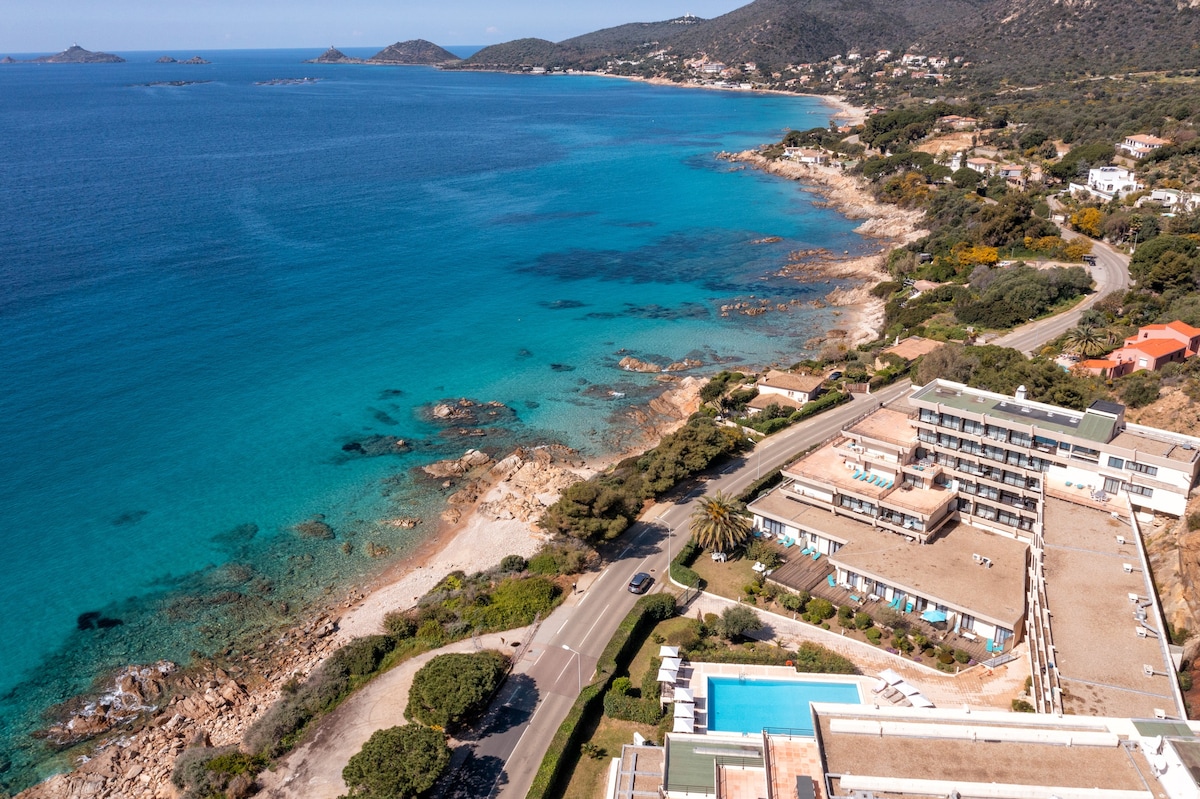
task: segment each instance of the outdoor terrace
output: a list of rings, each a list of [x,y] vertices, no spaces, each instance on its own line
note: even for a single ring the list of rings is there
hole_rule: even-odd
[[[848,448],[848,443],[844,441],[840,444],[835,444],[822,447],[784,469],[784,474],[799,480],[832,486],[840,493],[850,494],[876,502],[899,486],[895,481],[900,468],[898,463],[875,459]],[[893,483],[886,488],[887,482],[881,485],[854,477],[856,472],[863,476],[874,476]]]
[[[1113,446],[1135,451],[1186,464],[1194,463],[1200,455],[1200,449],[1195,438],[1183,436],[1174,436],[1163,431],[1136,425],[1127,425],[1126,429],[1119,434],[1110,442]]]
[[[1174,671],[1164,652],[1163,642],[1148,631],[1145,638],[1136,633],[1141,624],[1134,617],[1140,603],[1154,600],[1153,587],[1143,570],[1136,538],[1126,518],[1116,518],[1106,512],[1050,498],[1045,505],[1045,563],[1047,602],[1051,612],[1056,664],[1064,692],[1064,710],[1078,714],[1151,718],[1159,708],[1174,716],[1182,712],[1176,706],[1173,687]],[[1147,624],[1156,627],[1152,608],[1147,608]],[[1153,676],[1144,673],[1144,665],[1153,667]]]
[[[844,431],[846,435],[883,442],[901,447],[910,448],[917,444],[916,431],[908,422],[915,414],[887,407],[880,409],[863,418]]]

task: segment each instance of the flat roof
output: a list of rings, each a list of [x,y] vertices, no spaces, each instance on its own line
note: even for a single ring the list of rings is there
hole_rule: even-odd
[[[1086,413],[1030,401],[1024,401],[946,381],[935,380],[915,391],[911,398],[928,403],[937,403],[949,408],[979,414],[985,414],[1005,420],[1050,431],[1072,435],[1102,443],[1109,442],[1117,420],[1094,413]]]
[[[909,423],[910,415],[904,412],[885,407],[877,410],[845,429],[845,433],[908,447],[915,446],[917,439],[916,429]]]
[[[749,506],[752,511],[786,521],[799,528],[822,534],[843,542],[843,546],[828,559],[833,563],[880,580],[901,590],[915,593],[1015,630],[1024,613],[1026,552],[1026,543],[951,521],[930,544],[911,543],[902,536],[844,516],[791,499],[777,489]],[[992,564],[990,569],[974,561],[974,554],[989,558]]]
[[[1144,756],[1120,746],[1067,745],[1019,741],[984,740],[920,735],[919,728],[972,723],[969,716],[961,720],[931,719],[914,714],[902,720],[914,730],[913,734],[865,734],[833,730],[833,720],[847,718],[880,719],[876,714],[816,714],[827,773],[876,777],[898,780],[940,780],[988,784],[1001,783],[1045,787],[1138,791],[1145,792],[1147,784],[1157,785],[1157,780]],[[1046,724],[1037,723],[1036,729],[1055,729]],[[1078,732],[1078,728],[1066,726],[1063,731]]]
[[[1193,463],[1200,455],[1200,440],[1193,437],[1182,435],[1175,435],[1138,425],[1127,425],[1125,429],[1109,442],[1113,446],[1145,453],[1183,463]]]
[[[1135,593],[1142,602],[1154,599],[1147,575],[1142,572],[1138,546],[1128,521],[1103,511],[1048,497],[1045,504],[1044,538],[1047,603],[1052,614],[1051,631],[1056,654],[1054,659],[1064,690],[1064,709],[1069,713],[1092,715],[1153,718],[1156,708],[1178,715],[1173,691],[1174,668],[1165,658],[1161,642],[1149,634],[1144,639],[1135,634],[1139,624],[1134,615],[1139,605],[1128,598]],[[1153,613],[1148,610],[1147,624],[1156,628]],[[1154,676],[1145,675],[1143,665],[1153,666]],[[1126,562],[1134,568],[1129,574],[1123,570]],[[1126,544],[1119,544],[1116,536],[1124,537]]]
[[[686,786],[699,787],[711,789],[715,788],[715,766],[718,756],[728,762],[732,758],[741,758],[743,764],[755,768],[764,768],[762,739],[748,738],[742,741],[723,741],[718,736],[705,735],[671,734],[666,754],[664,787],[668,790],[681,789]]]

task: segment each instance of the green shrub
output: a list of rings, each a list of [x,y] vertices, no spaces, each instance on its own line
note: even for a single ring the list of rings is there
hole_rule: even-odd
[[[392,611],[385,615],[383,625],[386,634],[396,641],[405,640],[414,636],[417,629],[416,621],[408,611]]]
[[[341,775],[349,790],[345,796],[349,799],[406,799],[426,792],[434,785],[449,765],[451,753],[443,734],[422,725],[411,724],[375,731],[357,754],[350,758]]]
[[[789,592],[785,592],[778,597],[778,602],[784,609],[795,612],[799,611],[806,605],[806,600],[800,595]]]
[[[662,717],[663,713],[662,707],[657,698],[649,699],[643,699],[615,693],[611,690],[605,694],[603,702],[605,714],[612,718],[629,721],[650,726],[656,725]]]
[[[329,668],[342,669],[351,677],[363,677],[371,675],[378,667],[384,656],[395,648],[395,640],[386,634],[355,638],[334,652],[329,659]]]
[[[961,664],[965,664],[969,662],[971,658],[968,653],[960,649],[956,649],[954,652],[954,660]]]
[[[694,649],[701,642],[700,627],[702,626],[699,620],[693,620],[686,626],[672,631],[665,637],[665,641],[668,645],[677,646],[686,651]]]
[[[487,631],[500,631],[522,627],[532,623],[537,616],[547,616],[557,603],[561,590],[555,583],[543,576],[506,578],[490,593],[485,604],[473,606],[464,613],[464,620],[477,628]]]
[[[815,597],[810,599],[806,606],[806,614],[811,621],[818,622],[831,618],[835,615],[835,610],[831,602],[821,598]]]
[[[1178,674],[1178,680],[1181,691],[1187,692],[1193,689],[1193,679],[1192,674],[1188,671],[1180,671]]]
[[[483,710],[500,683],[509,665],[508,658],[500,652],[488,650],[475,653],[453,653],[436,656],[421,668],[414,676],[405,713],[408,718],[446,729]]]
[[[498,566],[501,572],[522,572],[527,568],[528,562],[525,558],[519,555],[508,555],[503,558]]]
[[[865,630],[865,635],[868,640],[878,646],[882,638],[882,633],[879,628],[872,627]]]
[[[724,608],[717,626],[720,635],[730,641],[734,641],[754,631],[762,628],[763,624],[761,619],[756,612],[743,605],[736,605]]]
[[[573,541],[561,541],[545,544],[527,563],[527,569],[533,573],[552,576],[577,574],[583,571],[593,553],[583,545]]]
[[[700,554],[701,549],[692,537],[687,542],[673,559],[669,568],[670,578],[679,584],[690,587],[703,588],[703,582],[698,573],[689,567]]]
[[[1026,713],[1032,713],[1036,712],[1035,706],[1026,701],[1018,698],[1014,698],[1011,703],[1011,708],[1013,712]]]
[[[440,646],[445,639],[445,632],[440,622],[431,619],[421,623],[416,632],[416,637],[427,642],[432,646]]]
[[[171,777],[172,784],[182,792],[181,799],[208,799],[215,796],[228,797],[248,797],[257,790],[254,778],[266,765],[266,759],[257,755],[252,756],[240,752],[235,745],[216,748],[192,747],[184,750],[176,760]]]
[[[1187,528],[1190,533],[1200,529],[1200,512],[1195,512],[1187,515]]]
[[[854,625],[857,630],[864,630],[873,627],[874,622],[871,616],[864,612],[855,613],[854,620]]]
[[[610,692],[615,693],[622,696],[630,694],[632,687],[632,682],[630,678],[622,676],[613,680]]]

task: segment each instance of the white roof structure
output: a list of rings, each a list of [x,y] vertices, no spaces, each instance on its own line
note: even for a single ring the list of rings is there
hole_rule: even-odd
[[[695,733],[695,722],[694,718],[687,718],[679,717],[674,719],[673,733]]]
[[[695,715],[695,710],[694,706],[690,704],[678,702],[674,704],[674,710],[673,714],[675,719],[682,718],[689,718],[694,719]]]
[[[674,684],[677,679],[677,671],[661,668],[658,673],[657,681],[661,683],[667,683]]]
[[[677,703],[694,703],[694,695],[692,689],[679,686],[674,687],[673,701]]]
[[[675,658],[679,657],[679,647],[675,646],[661,645],[658,653],[660,657],[667,658]]]
[[[681,666],[681,658],[677,657],[667,657],[663,659],[661,668],[677,671]]]

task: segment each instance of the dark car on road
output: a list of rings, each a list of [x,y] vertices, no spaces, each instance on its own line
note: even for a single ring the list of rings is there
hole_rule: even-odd
[[[653,582],[653,578],[648,573],[640,572],[633,576],[628,586],[629,592],[637,594],[643,594],[648,591]]]

